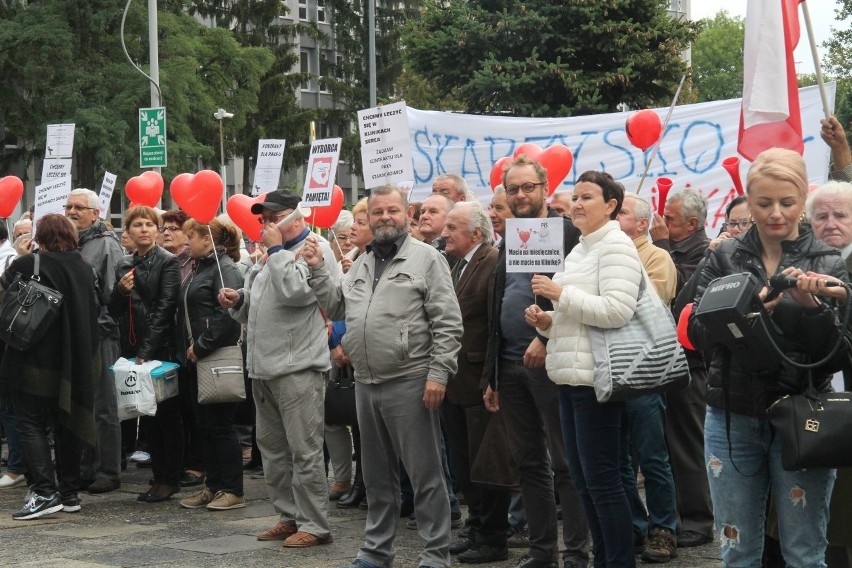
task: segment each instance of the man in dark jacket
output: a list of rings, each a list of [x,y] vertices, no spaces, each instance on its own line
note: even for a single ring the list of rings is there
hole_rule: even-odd
[[[706,364],[701,352],[686,350],[692,382],[687,388],[667,393],[667,416],[666,433],[676,491],[679,521],[678,546],[687,547],[703,545],[713,540],[713,512],[704,458],[704,419],[706,408]],[[687,189],[669,197],[665,206],[664,221],[657,214],[651,230],[653,244],[670,252],[678,273],[678,292],[694,273],[709,244],[705,229],[708,202],[696,189]]]
[[[475,447],[481,447],[483,431],[473,432],[466,413],[477,410],[485,412],[482,406],[482,393],[487,383],[483,384],[483,371],[487,338],[487,294],[488,284],[496,266],[498,252],[492,245],[491,222],[479,202],[457,204],[448,214],[442,235],[446,242],[446,252],[459,259],[451,274],[464,325],[458,361],[458,372],[448,381],[446,397],[441,407],[441,414],[456,480],[469,508],[468,525],[470,529],[468,536],[450,547],[450,552],[457,555],[461,563],[484,563],[508,559],[507,537],[509,492],[473,482],[471,472],[472,457],[469,451],[472,435],[479,436],[471,443]]]
[[[94,269],[99,290],[99,319],[102,365],[101,376],[94,380],[94,402],[97,442],[94,448],[84,447],[81,462],[81,487],[92,493],[104,493],[120,488],[121,454],[121,432],[117,409],[117,400],[114,382],[109,368],[119,357],[119,342],[117,325],[107,312],[107,307],[115,282],[115,264],[124,256],[116,235],[100,221],[99,200],[97,194],[87,188],[74,189],[69,195],[65,207],[65,216],[78,228],[79,250],[84,259]]]
[[[586,567],[588,561],[588,529],[584,510],[571,480],[562,436],[556,385],[549,378],[544,367],[546,350],[543,340],[524,320],[524,309],[536,301],[545,310],[553,309],[549,301],[533,295],[530,282],[532,273],[506,273],[505,248],[501,246],[495,273],[489,288],[489,335],[486,363],[489,386],[484,396],[486,406],[491,412],[502,408],[513,454],[520,470],[521,491],[528,521],[530,553],[519,561],[518,568],[557,568],[558,533],[553,474],[563,513],[564,566]],[[543,218],[549,216],[545,203],[547,184],[546,170],[522,155],[508,166],[504,178],[508,205],[516,218]],[[565,255],[578,243],[580,233],[569,219],[564,219]]]

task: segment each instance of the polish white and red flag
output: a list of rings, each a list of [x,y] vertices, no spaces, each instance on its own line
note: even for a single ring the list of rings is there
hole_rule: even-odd
[[[798,6],[803,0],[748,0],[745,26],[743,96],[738,143],[738,152],[751,162],[765,149],[776,147],[792,149],[802,154],[804,150],[797,82],[793,53],[800,36]]]

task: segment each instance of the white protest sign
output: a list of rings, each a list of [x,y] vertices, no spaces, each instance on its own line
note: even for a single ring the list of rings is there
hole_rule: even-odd
[[[615,113],[559,118],[528,118],[473,115],[406,108],[412,144],[414,190],[410,199],[420,202],[431,193],[431,185],[439,175],[450,173],[460,175],[484,204],[489,203],[492,195],[489,178],[493,164],[503,156],[511,156],[520,143],[531,142],[544,148],[557,143],[566,145],[573,153],[574,163],[567,177],[556,189],[571,190],[580,174],[588,170],[602,170],[611,174],[629,190],[635,192],[650,155],[633,147],[627,139],[624,127],[629,113]],[[670,177],[674,183],[670,195],[689,187],[697,188],[709,201],[707,224],[708,235],[715,236],[724,218],[725,205],[737,195],[731,178],[722,166],[723,159],[736,155],[741,99],[675,106],[659,151],[640,192],[657,209],[656,180],[660,177]],[[820,138],[820,119],[824,117],[818,87],[800,88],[800,102],[806,163],[810,183],[823,184],[827,178],[830,149]],[[832,108],[837,83],[826,83],[829,101]],[[744,183],[749,163],[741,158],[741,176]],[[659,115],[664,118],[668,109],[657,109]]]
[[[261,139],[258,143],[258,155],[256,163],[253,187],[251,194],[255,196],[277,190],[279,183],[286,141],[283,139]]]
[[[337,169],[341,144],[342,140],[339,138],[315,140],[311,146],[304,185],[302,204],[308,207],[316,207],[327,206],[331,204],[332,195]]]
[[[41,178],[42,184],[49,183],[63,177],[71,177],[72,162],[72,158],[44,158]]]
[[[75,124],[51,124],[47,126],[45,158],[59,158],[72,157],[75,131]]]
[[[562,271],[564,258],[563,244],[563,221],[561,217],[547,217],[545,218],[514,218],[506,220],[506,232],[505,243],[507,272],[522,273],[552,273]]]
[[[43,216],[51,213],[64,214],[64,206],[72,189],[72,180],[70,176],[65,176],[53,182],[36,186],[35,191],[35,199],[33,219],[33,233],[35,234],[37,223]]]
[[[358,118],[360,137],[363,176],[366,188],[372,188],[387,184],[415,179],[412,168],[411,141],[405,102],[400,102],[358,111]]]
[[[110,211],[110,205],[117,178],[117,175],[107,172],[106,171],[99,194],[99,217],[103,219],[107,219]]]

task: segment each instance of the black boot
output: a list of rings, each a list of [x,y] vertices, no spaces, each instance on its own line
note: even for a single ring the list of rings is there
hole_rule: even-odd
[[[359,470],[356,474],[352,488],[347,491],[337,502],[337,508],[357,508],[366,497],[366,491],[362,476],[360,474]]]

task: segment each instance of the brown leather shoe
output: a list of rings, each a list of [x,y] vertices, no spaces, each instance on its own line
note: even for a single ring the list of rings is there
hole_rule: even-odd
[[[298,532],[294,522],[289,522],[279,521],[275,526],[257,535],[257,540],[263,541],[284,540]]]
[[[324,537],[320,537],[310,533],[299,531],[284,540],[283,546],[293,548],[303,548],[310,547],[322,544],[330,544],[333,540],[331,535],[329,534]]]

